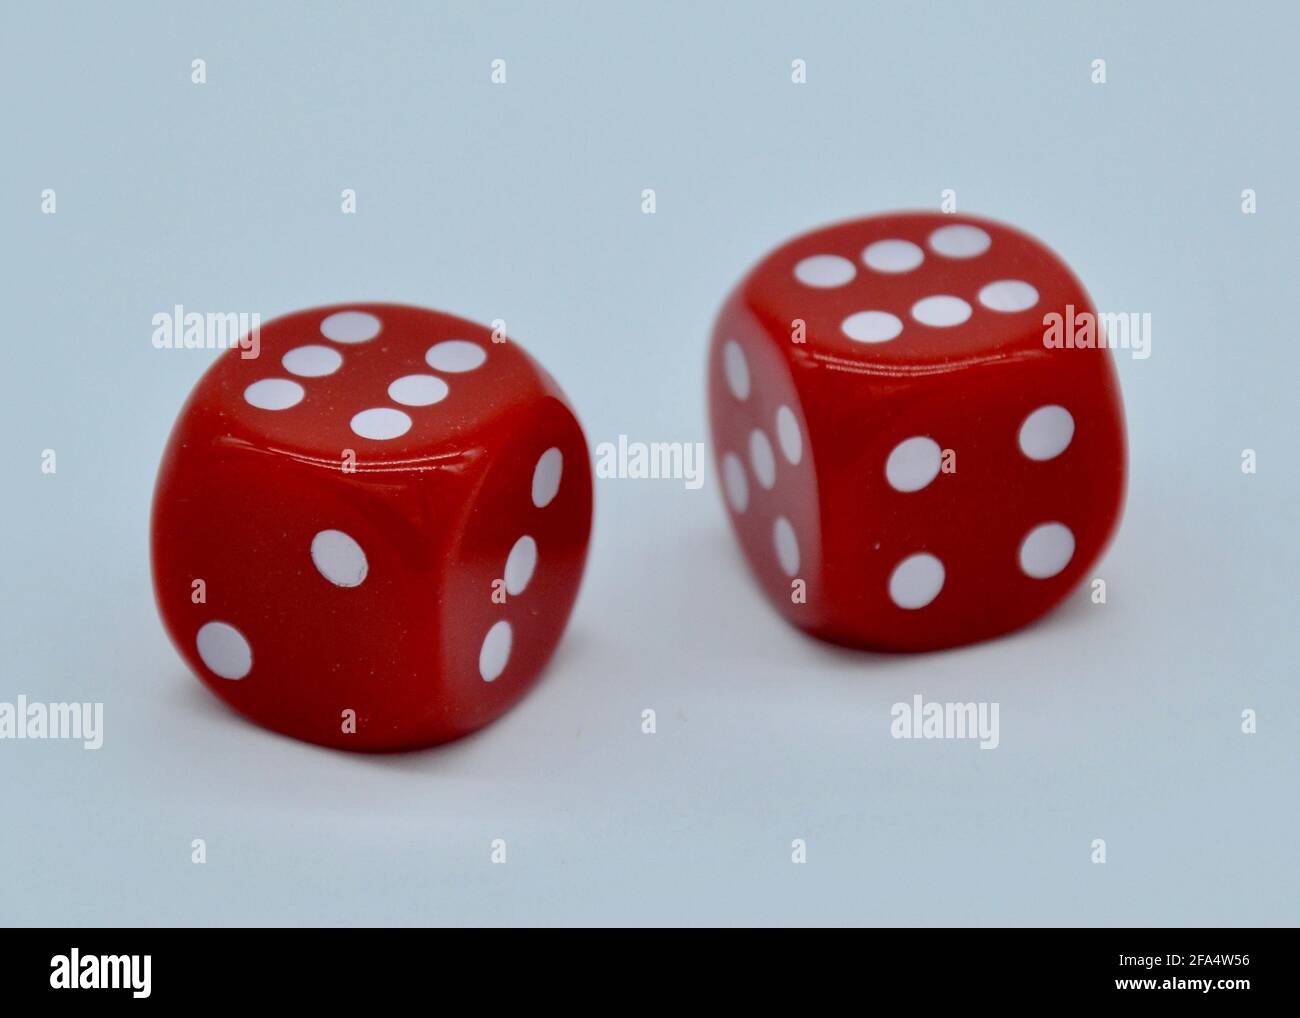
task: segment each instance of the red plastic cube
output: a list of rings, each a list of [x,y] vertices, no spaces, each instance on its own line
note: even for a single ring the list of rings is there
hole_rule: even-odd
[[[1125,494],[1126,454],[1123,408],[1111,354],[1104,344],[1062,347],[1051,338],[1052,317],[1095,314],[1083,287],[1055,253],[1022,232],[987,220],[930,213],[901,213],[843,223],[798,237],[770,253],[746,276],[719,312],[709,356],[708,381],[714,448],[730,517],[754,576],[773,605],[794,625],[829,641],[881,650],[928,650],[989,638],[1029,623],[1059,603],[1096,562],[1117,526]]]
[[[261,328],[259,358],[245,359],[230,349],[200,380],[176,422],[159,471],[152,520],[153,573],[160,613],[179,651],[205,685],[247,718],[298,738],[349,750],[395,750],[430,745],[473,731],[505,712],[532,686],[559,641],[577,593],[590,532],[592,496],[587,445],[577,420],[557,385],[519,346],[472,322],[411,306],[360,304],[300,311]]]

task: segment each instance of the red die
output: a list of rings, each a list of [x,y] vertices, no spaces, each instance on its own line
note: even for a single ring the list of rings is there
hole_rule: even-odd
[[[1059,602],[1098,558],[1119,522],[1126,474],[1122,402],[1111,357],[1103,343],[1082,349],[1050,343],[1049,316],[1095,314],[1083,287],[1058,257],[1031,237],[994,222],[927,213],[880,215],[800,236],[767,256],[727,299],[716,324],[708,364],[713,442],[731,518],[754,574],[773,604],[793,624],[830,641],[885,650],[934,649],[991,637],[1031,622]]]
[[[155,589],[164,623],[183,656],[206,685],[243,715],[288,735],[340,748],[376,751],[428,746],[473,731],[501,715],[528,690],[557,645],[576,595],[589,541],[592,498],[588,450],[579,424],[555,382],[519,347],[468,321],[436,312],[395,305],[355,305],[298,312],[262,328],[259,358],[245,359],[231,349],[203,376],[178,419],[163,457],[153,507],[152,548]]]

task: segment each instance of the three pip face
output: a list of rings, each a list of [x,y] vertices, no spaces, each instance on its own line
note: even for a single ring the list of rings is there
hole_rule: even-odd
[[[592,509],[591,457],[577,418],[557,384],[520,346],[462,318],[403,305],[353,304],[298,312],[263,326],[256,359],[229,350],[203,376],[181,412],[165,450],[154,498],[151,547],[156,595],[168,633],[200,680],[245,717],[290,736],[338,748],[386,752],[433,745],[481,728],[512,706],[539,677],[566,627],[586,560]],[[1122,403],[1108,349],[1055,349],[1042,342],[1045,314],[1092,310],[1086,292],[1058,257],[1027,235],[989,221],[911,212],[873,217],[812,232],[775,249],[746,276],[722,307],[708,357],[708,393],[716,463],[731,520],[756,581],[782,616],[817,637],[867,649],[919,651],[986,639],[1030,622],[1058,603],[1098,559],[1120,519],[1126,470]]]

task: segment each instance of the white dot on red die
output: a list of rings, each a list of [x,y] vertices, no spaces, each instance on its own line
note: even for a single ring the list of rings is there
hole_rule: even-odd
[[[987,251],[991,244],[991,239],[985,231],[971,225],[955,224],[937,229],[930,236],[928,241],[932,250],[945,257],[961,259],[976,257]]]
[[[369,341],[380,333],[382,326],[380,319],[369,313],[357,311],[342,311],[329,315],[321,322],[320,331],[325,338],[341,343],[356,343]]]
[[[966,301],[958,297],[949,295],[935,295],[916,301],[911,310],[912,316],[921,323],[933,327],[951,327],[962,323],[969,319],[972,309]]]
[[[802,437],[797,420],[792,410],[787,405],[782,405],[778,410],[776,416],[776,422],[778,441],[783,454],[790,464],[796,465],[800,462],[802,455]]]
[[[761,486],[766,489],[770,489],[774,486],[776,466],[774,453],[770,442],[764,432],[760,429],[754,429],[750,435],[749,442],[750,464],[756,478]]]
[[[865,264],[875,271],[894,274],[911,271],[921,264],[924,258],[924,253],[918,245],[909,241],[897,239],[886,239],[871,244],[863,252],[862,257]]]
[[[899,607],[911,610],[922,608],[929,604],[937,597],[944,583],[945,571],[942,562],[936,557],[928,553],[917,553],[904,558],[895,568],[890,577],[888,587],[891,600]]]
[[[986,285],[979,291],[978,298],[983,305],[991,310],[1004,313],[1013,313],[1023,311],[1032,307],[1038,302],[1039,296],[1038,291],[1029,283],[1019,280],[997,280]]]
[[[940,471],[942,450],[934,440],[926,436],[915,436],[902,441],[892,450],[887,459],[885,469],[888,482],[895,490],[902,492],[913,492],[923,489],[933,481]]]
[[[552,447],[544,452],[537,462],[533,475],[531,489],[532,501],[536,507],[543,508],[553,500],[559,489],[563,467],[563,456],[558,448]]]
[[[289,351],[282,357],[282,363],[285,369],[292,374],[302,377],[322,377],[333,373],[342,365],[342,355],[333,348],[317,344],[298,347]]]
[[[796,264],[794,274],[797,280],[807,286],[818,288],[831,288],[841,286],[852,280],[856,274],[856,268],[849,259],[835,255],[820,254],[805,258]]]
[[[793,577],[798,573],[800,561],[800,555],[796,536],[793,527],[785,517],[781,516],[775,520],[773,530],[773,539],[778,561],[783,571],[789,576]]]
[[[1072,558],[1075,547],[1075,540],[1071,531],[1061,523],[1053,522],[1037,526],[1030,531],[1023,540],[1019,550],[1019,564],[1025,574],[1036,579],[1045,579],[1056,575],[1063,570]]]
[[[479,669],[482,679],[486,682],[492,682],[503,673],[509,658],[512,641],[512,631],[509,623],[502,620],[493,624],[486,635],[482,644],[479,657]]]
[[[220,621],[213,621],[205,624],[199,629],[196,638],[196,650],[204,665],[217,676],[231,680],[241,679],[249,673],[252,663],[251,647],[243,635],[230,624]]]
[[[403,412],[390,408],[369,408],[358,413],[351,419],[350,426],[354,433],[362,437],[375,440],[389,440],[405,434],[410,428],[412,424],[411,418]]]
[[[1075,428],[1073,417],[1064,407],[1053,404],[1040,407],[1026,417],[1019,430],[1018,443],[1022,453],[1033,461],[1047,461],[1059,455],[1070,445]]]
[[[275,411],[286,409],[296,405],[304,398],[305,390],[297,383],[286,379],[270,378],[260,380],[249,385],[244,392],[244,399],[251,405],[260,409]]]
[[[723,459],[723,476],[725,492],[729,503],[734,511],[739,514],[745,512],[749,499],[748,483],[742,463],[734,453],[726,453]]]
[[[486,351],[478,344],[462,340],[448,340],[433,345],[426,353],[425,358],[430,367],[443,372],[456,373],[471,371],[482,365],[487,357]]]
[[[525,534],[517,540],[508,554],[504,571],[504,582],[507,593],[512,596],[522,593],[530,581],[537,563],[537,544],[531,536]]]
[[[389,386],[387,391],[389,396],[393,401],[406,406],[427,406],[435,404],[445,398],[449,391],[447,384],[441,379],[433,375],[416,374],[404,376],[393,381]]]
[[[900,319],[891,313],[874,310],[856,312],[845,318],[841,324],[841,330],[849,338],[858,342],[871,343],[885,342],[893,339],[901,333],[903,325]]]
[[[744,401],[748,397],[750,390],[750,377],[748,364],[743,351],[739,344],[732,339],[725,343],[723,354],[724,364],[724,371],[729,390],[737,400]]]
[[[365,579],[368,571],[368,562],[364,551],[356,540],[342,531],[331,529],[318,532],[311,542],[310,554],[314,564],[323,577],[336,586],[348,588],[359,586]]]

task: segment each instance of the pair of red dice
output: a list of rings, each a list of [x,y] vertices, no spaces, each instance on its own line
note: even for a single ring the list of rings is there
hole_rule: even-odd
[[[256,359],[228,350],[198,383],[170,436],[155,493],[152,535],[154,581],[163,620],[181,653],[209,688],[248,718],[298,738],[341,748],[380,751],[433,745],[478,729],[511,707],[535,681],[561,638],[583,572],[591,523],[592,489],[588,447],[575,415],[554,380],[514,342],[460,318],[400,305],[352,305],[297,312],[263,328]],[[1113,365],[1104,345],[1065,349],[1043,340],[1052,315],[1093,313],[1087,294],[1062,261],[1026,234],[986,221],[921,213],[873,217],[810,233],[775,250],[742,281],[719,315],[709,356],[708,385],[716,459],[726,503],[752,571],[774,606],[794,625],[829,641],[877,649],[928,650],[984,639],[1026,624],[1058,603],[1096,561],[1118,522],[1126,479],[1123,411]]]

